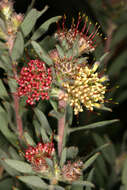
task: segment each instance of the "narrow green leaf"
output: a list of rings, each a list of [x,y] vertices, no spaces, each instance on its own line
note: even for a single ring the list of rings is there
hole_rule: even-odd
[[[94,172],[94,168],[92,169],[91,170],[88,176],[87,180],[91,182],[93,177]],[[84,189],[87,190],[91,190],[91,188],[92,187],[88,186]]]
[[[125,186],[126,185],[127,188],[127,159],[126,159],[123,166],[122,177],[121,176],[122,182]]]
[[[107,53],[104,53],[101,57],[99,61],[100,63],[104,61],[104,60],[109,54],[109,52],[105,52]]]
[[[49,142],[49,139],[44,128],[40,127],[40,131],[42,138],[42,139],[44,143]]]
[[[18,148],[17,140],[18,142],[18,140],[15,134],[9,130],[8,125],[7,113],[5,112],[1,112],[0,115],[0,124],[1,122],[0,126],[0,130],[2,133],[7,139],[11,144],[17,148]]]
[[[0,80],[0,95],[1,99],[3,97],[8,97],[8,94],[5,87],[4,86],[4,85],[1,79]]]
[[[88,154],[85,158],[86,161],[89,157],[98,152],[100,152],[105,148],[107,148],[110,144],[111,143],[107,143],[95,149],[94,148],[94,152],[93,150],[89,155]]]
[[[36,176],[17,176],[18,179],[27,184],[36,188],[39,188],[43,190],[48,189],[48,186],[40,177]]]
[[[46,157],[46,162],[51,170],[54,175],[54,168],[53,161],[51,159],[47,158]]]
[[[88,130],[97,128],[112,124],[113,123],[117,122],[120,120],[118,119],[112,119],[114,120],[102,121],[94,123],[88,125],[75,128],[71,128],[69,129],[69,133],[82,130]]]
[[[22,173],[27,173],[31,174],[34,173],[31,166],[28,164],[22,161],[14,160],[10,159],[6,159],[4,160],[6,164],[7,164],[14,169]]]
[[[32,30],[37,20],[48,8],[46,5],[45,7],[42,11],[38,11],[35,9],[31,9],[31,10],[26,16],[22,24],[21,23],[21,28],[25,38]]]
[[[33,41],[31,43],[35,51],[40,58],[41,59],[48,65],[52,65],[53,63],[49,56],[45,51],[37,42]]]
[[[66,122],[70,125],[72,125],[73,117],[73,110],[71,106],[69,105],[67,105],[66,108]]]
[[[33,122],[36,134],[36,136],[40,138],[40,134],[42,137],[42,139],[44,143],[49,142],[49,138],[46,132],[46,131],[41,125],[38,120],[34,120]]]
[[[6,31],[6,26],[4,21],[1,17],[0,20],[0,27],[5,33]]]
[[[58,185],[53,185],[53,189],[56,190],[66,190],[64,188]]]
[[[36,108],[35,107],[34,111],[38,119],[41,124],[41,128],[42,127],[46,130],[47,134],[51,135],[52,133],[52,131],[49,124],[47,119],[43,113],[43,112]]]
[[[96,153],[96,154],[89,158],[85,163],[83,167],[83,170],[85,170],[90,166],[93,164],[93,163],[97,158],[100,154],[101,153]]]
[[[72,146],[68,148],[67,149],[67,159],[75,159],[78,153],[78,148],[73,146]]]
[[[8,155],[1,149],[0,150],[0,165],[2,165],[7,172],[8,173],[12,176],[20,175],[19,172],[18,172],[10,167],[10,166],[6,164],[4,160],[7,159],[8,159]]]
[[[64,52],[62,48],[58,45],[56,45],[56,48],[61,59],[62,58],[64,57]]]
[[[64,148],[61,155],[60,164],[61,168],[62,168],[66,161],[66,158],[67,148]]]
[[[0,60],[0,67],[4,69],[5,69],[5,72],[6,70],[9,74],[9,71],[12,71],[12,66],[10,58],[8,55],[8,53],[5,53],[1,55],[0,58],[1,62]]]
[[[17,152],[11,145],[8,150],[9,154],[12,158],[12,159],[21,160],[22,160],[22,159]]]
[[[11,56],[12,60],[15,61],[19,59],[22,55],[24,50],[24,40],[21,32],[18,32],[16,38],[12,51]]]
[[[9,86],[12,93],[15,93],[17,89],[17,83],[15,79],[11,78],[8,80],[8,82]]]
[[[48,29],[50,25],[51,24],[58,21],[61,17],[62,16],[57,16],[53,17],[44,22],[34,33],[31,39],[34,40],[36,40],[42,36]]]
[[[103,138],[97,134],[93,134],[93,137],[95,142],[98,147],[102,146],[103,145],[108,141],[109,142],[109,146],[105,149],[101,149],[103,150],[101,151],[105,159],[105,161],[106,159],[108,163],[109,163],[112,167],[116,158],[115,151],[113,148],[113,146],[111,142],[110,143],[109,139],[106,140],[103,136]],[[110,158],[109,156],[110,154]]]
[[[58,109],[58,102],[50,98],[50,100],[49,100],[54,110],[57,111]]]
[[[28,145],[33,146],[35,146],[36,145],[32,138],[28,133],[29,132],[24,132],[24,136],[26,141]]]
[[[58,121],[63,115],[63,114],[54,110],[52,110],[49,112],[49,116],[51,116],[57,119]]]
[[[94,184],[90,183],[92,182],[86,181],[76,181],[71,184],[74,186],[88,186],[94,188]]]
[[[105,160],[104,159],[102,156],[103,155],[99,156],[97,160],[96,159],[95,168],[97,168],[97,169],[103,178],[107,178],[108,174],[108,173]]]
[[[0,189],[3,190],[12,190],[13,180],[13,178],[12,178],[8,177],[10,178],[5,179],[7,178],[3,179],[5,178],[1,179],[0,184]]]

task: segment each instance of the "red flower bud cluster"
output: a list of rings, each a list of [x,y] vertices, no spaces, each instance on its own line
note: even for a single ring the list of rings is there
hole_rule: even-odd
[[[23,67],[20,73],[20,76],[18,82],[19,85],[18,90],[18,96],[27,96],[27,98],[26,102],[31,105],[34,105],[35,103],[35,101],[39,101],[40,97],[43,101],[45,99],[49,99],[49,91],[51,87],[52,79],[52,77],[51,68],[46,68],[46,67],[45,63],[39,60],[32,60],[28,63],[28,67]]]
[[[52,159],[52,157],[54,153],[55,149],[54,148],[54,144],[51,142],[49,142],[44,144],[42,143],[38,143],[36,147],[30,146],[28,148],[25,153],[25,158],[28,159],[26,160],[30,162],[34,170],[43,172],[47,170],[45,169],[48,169],[48,166],[46,162],[46,158]]]

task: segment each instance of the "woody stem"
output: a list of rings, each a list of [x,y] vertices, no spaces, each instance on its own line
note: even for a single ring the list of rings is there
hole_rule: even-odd
[[[60,109],[64,109],[64,111],[63,116],[59,119],[58,124],[58,152],[59,158],[61,156],[63,145],[64,132],[65,128],[65,121],[66,107],[66,102],[62,100],[59,100],[59,107]]]

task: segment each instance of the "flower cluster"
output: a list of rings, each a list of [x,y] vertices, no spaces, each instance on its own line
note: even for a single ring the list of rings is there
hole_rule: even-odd
[[[91,21],[88,25],[88,28],[87,25],[88,21],[88,17],[85,17],[85,15],[82,16],[81,17],[79,13],[78,21],[75,27],[74,20],[74,18],[71,27],[68,31],[68,29],[66,29],[65,24],[66,16],[64,15],[63,19],[62,28],[61,28],[58,23],[58,29],[56,33],[55,32],[55,36],[62,44],[62,41],[66,39],[67,42],[69,46],[69,48],[73,48],[72,47],[76,39],[77,40],[78,38],[78,46],[79,54],[86,53],[88,53],[94,51],[95,49],[94,39],[98,31],[99,27],[100,26],[98,26],[97,30],[95,26],[95,28],[91,34],[89,36],[89,30],[91,25]],[[85,19],[84,25],[80,31],[79,27],[80,23],[84,20]]]
[[[87,109],[92,111],[94,106],[97,107],[101,104],[105,103],[104,102],[104,95],[106,91],[106,86],[102,84],[108,79],[106,78],[108,77],[104,76],[100,78],[97,72],[95,72],[98,66],[98,63],[95,63],[93,67],[94,68],[89,68],[87,64],[83,67],[77,67],[77,73],[72,77],[74,77],[74,81],[71,81],[63,82],[63,86],[65,90],[65,91],[64,95],[59,99],[64,99],[65,101],[69,101],[70,105],[74,108],[74,111],[75,115],[83,111],[83,109],[82,105],[86,107]]]
[[[83,162],[79,160],[80,161],[73,162],[73,163],[70,161],[69,160],[67,164],[63,166],[62,170],[62,174],[65,180],[70,181],[68,182],[72,182],[78,180],[81,175],[83,164]]]
[[[28,148],[25,152],[25,157],[31,164],[33,168],[33,170],[37,171],[38,172],[46,172],[46,171],[48,168],[47,161],[46,163],[46,158],[52,159],[55,149],[54,148],[54,144],[51,142],[46,143],[44,144],[39,142],[36,147],[30,146]]]
[[[1,0],[0,5],[0,12],[2,13],[5,23],[6,28],[3,31],[3,28],[0,28],[0,37],[6,41],[7,48],[8,48],[10,52],[11,52],[11,51],[13,47],[14,41],[16,37],[16,33],[17,33],[19,27],[23,20],[23,15],[21,14],[17,14],[17,13],[13,11],[13,5],[12,1],[6,0]]]
[[[109,79],[105,76],[101,77],[97,71],[99,64],[97,61],[93,66],[90,66],[87,62],[88,57],[81,57],[81,54],[85,53],[89,53],[95,50],[95,47],[93,39],[94,39],[98,31],[99,27],[96,30],[96,26],[91,34],[89,34],[89,30],[91,25],[91,23],[87,24],[88,20],[87,16],[85,19],[85,23],[80,31],[79,26],[80,24],[84,18],[84,17],[79,15],[77,24],[72,23],[71,27],[68,31],[65,27],[65,21],[66,17],[64,15],[63,20],[62,27],[61,29],[59,25],[57,32],[55,33],[55,37],[57,38],[60,43],[62,48],[63,48],[64,55],[62,57],[60,54],[61,52],[57,49],[52,50],[49,54],[54,63],[55,70],[59,80],[61,86],[63,90],[63,91],[62,95],[59,95],[59,100],[63,100],[70,103],[69,104],[74,108],[74,114],[77,115],[78,113],[83,111],[83,106],[85,106],[88,110],[93,111],[93,107],[98,107],[99,109],[104,102],[104,96],[106,92],[106,85],[103,83]],[[78,40],[77,42],[78,54],[75,54],[72,50],[72,54],[70,49],[73,48],[74,50],[74,44],[76,40]],[[63,47],[62,43],[65,39],[66,43],[63,45],[70,47],[64,50],[64,46]]]
[[[68,57],[64,56],[63,58],[61,57],[60,56],[57,51],[58,50],[53,50],[50,52],[50,56],[54,62],[54,65],[56,73],[59,77],[62,80],[66,80],[68,77],[68,79],[72,79],[75,74],[77,66],[78,58],[73,59],[72,55],[71,57]]]
[[[39,101],[40,97],[43,101],[45,99],[49,99],[49,91],[51,87],[52,79],[52,77],[51,68],[46,68],[46,67],[45,63],[39,60],[32,60],[28,63],[28,67],[24,67],[21,69],[20,76],[18,82],[19,86],[17,92],[18,90],[18,96],[27,96],[27,100],[26,102],[31,105],[35,104],[35,101]]]

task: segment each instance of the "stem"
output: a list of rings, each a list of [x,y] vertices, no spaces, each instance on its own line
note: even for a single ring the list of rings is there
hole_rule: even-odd
[[[65,119],[66,109],[65,111],[66,106],[66,102],[63,100],[59,100],[59,108],[62,109],[64,108],[64,112],[63,116],[59,119],[58,124],[58,152],[59,158],[61,155],[62,151],[63,139],[64,135],[65,123]]]
[[[27,10],[27,13],[32,9],[34,5],[36,0],[31,0],[31,3]]]
[[[17,128],[19,136],[19,139],[21,139],[23,132],[22,122],[19,112],[19,98],[16,93],[13,93],[14,105],[14,106],[16,117]],[[13,70],[14,78],[17,79],[17,74],[15,65],[14,64],[16,63],[13,63]]]

